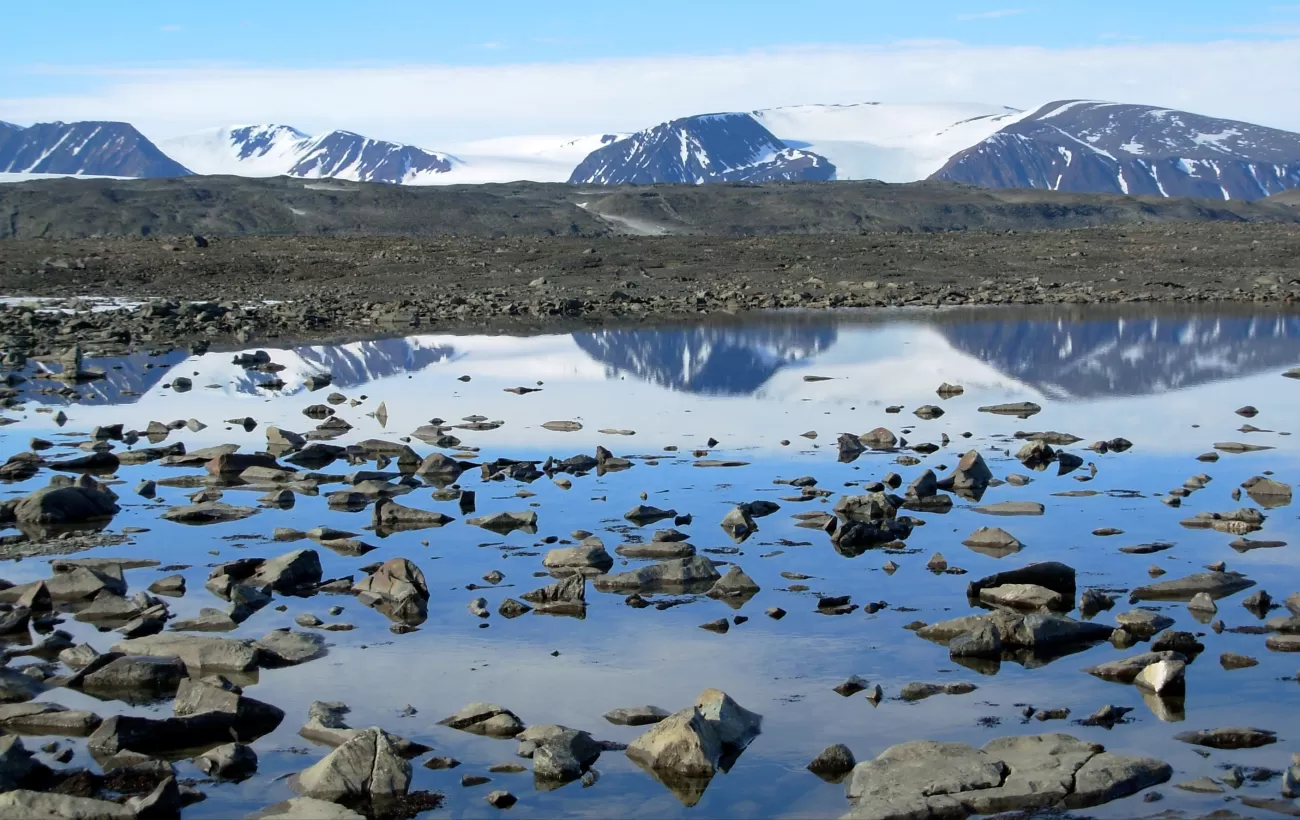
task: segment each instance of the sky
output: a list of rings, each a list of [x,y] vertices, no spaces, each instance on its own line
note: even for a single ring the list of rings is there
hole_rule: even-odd
[[[1029,108],[1057,99],[1083,97],[1156,104],[1300,131],[1300,5],[1253,0],[1050,0],[932,0],[912,3],[836,0],[718,2],[665,0],[648,3],[515,0],[469,3],[423,0],[225,2],[133,0],[129,5],[63,0],[55,16],[42,4],[15,4],[5,10],[4,48],[0,50],[0,119],[23,124],[51,120],[105,119],[130,121],[154,139],[232,123],[283,123],[312,133],[339,127],[434,148],[489,137],[531,134],[575,135],[636,130],[680,115],[808,103],[893,102],[975,102]]]

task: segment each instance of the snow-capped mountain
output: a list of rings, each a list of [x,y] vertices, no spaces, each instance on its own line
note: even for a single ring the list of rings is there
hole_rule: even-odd
[[[1255,200],[1300,185],[1300,134],[1152,106],[1074,100],[1051,103],[1011,123],[994,134],[953,156],[934,177],[989,187],[1042,188],[1067,191]]]
[[[844,105],[802,105],[751,111],[750,115],[789,147],[808,150],[827,158],[836,168],[836,179],[876,179],[887,182],[908,182],[926,178],[942,167],[954,154],[1000,130],[1022,112],[1006,107],[969,103],[943,104],[902,104],[869,102]]]
[[[687,117],[658,125],[607,145],[593,152],[575,169],[569,179],[570,183],[611,185],[622,184],[736,182],[762,182],[786,180],[828,180],[834,178],[835,168],[827,159],[813,152],[789,147],[751,116],[743,113],[724,113]]]
[[[169,177],[190,175],[191,171],[165,154],[131,125],[118,122],[88,122],[66,123],[39,123],[28,128],[11,126],[0,128],[0,172],[141,177]]]
[[[453,159],[447,155],[408,145],[373,139],[348,131],[333,131],[320,137],[312,137],[284,124],[221,128],[164,141],[164,150],[201,174],[230,174],[244,176],[272,176],[285,175],[309,178],[336,178],[354,181],[417,184],[432,175],[445,174],[453,169]]]
[[[544,135],[485,139],[447,147],[451,154],[459,161],[450,173],[436,181],[460,184],[495,183],[524,180],[538,182],[566,182],[577,165],[599,148],[629,136],[621,133],[606,133],[577,137]]]

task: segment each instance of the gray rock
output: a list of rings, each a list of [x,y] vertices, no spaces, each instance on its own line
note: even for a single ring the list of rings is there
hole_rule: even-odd
[[[261,665],[276,667],[297,665],[323,656],[326,652],[323,637],[313,633],[297,632],[286,628],[271,631],[253,644],[261,654]]]
[[[408,792],[412,772],[410,763],[399,755],[388,734],[377,728],[363,730],[354,737],[334,750],[319,762],[299,774],[292,786],[302,795],[335,802],[400,797]]]
[[[653,559],[657,560],[689,557],[695,555],[696,551],[694,546],[683,541],[667,541],[650,543],[630,544],[624,544],[617,547],[615,553],[628,558]]]
[[[112,651],[128,655],[150,655],[179,658],[191,670],[244,672],[256,668],[259,660],[259,650],[251,641],[215,637],[168,634],[160,634],[121,641],[112,646]]]
[[[986,623],[973,630],[950,640],[948,646],[951,657],[956,658],[979,658],[998,659],[1002,657],[1003,645],[1000,634],[995,626],[990,623]]]
[[[1133,683],[1140,673],[1151,665],[1165,661],[1175,661],[1186,662],[1186,657],[1176,652],[1164,651],[1145,653],[1083,669],[1087,673],[1105,680],[1122,683]]]
[[[609,555],[601,541],[597,538],[592,537],[575,546],[550,550],[543,560],[543,565],[554,574],[570,574],[575,572],[592,575],[608,572],[613,567],[613,558]]]
[[[440,721],[439,724],[470,733],[492,737],[514,737],[524,730],[524,724],[513,712],[495,704],[476,702],[468,705],[452,715]]]
[[[136,656],[123,656],[112,660],[89,673],[78,675],[77,685],[83,690],[104,695],[120,694],[127,695],[147,694],[155,697],[165,694],[174,693],[187,674],[186,663],[176,657]]]
[[[116,494],[86,475],[82,475],[75,482],[57,479],[48,486],[19,499],[12,509],[14,519],[20,523],[35,525],[56,526],[111,519],[119,510]]]
[[[377,608],[390,618],[405,622],[422,622],[426,616],[429,594],[424,575],[414,563],[404,558],[392,558],[380,565],[374,572],[352,587],[352,592],[358,595],[362,601]]]
[[[638,726],[655,724],[667,718],[671,713],[656,706],[643,706],[614,709],[606,713],[603,717],[609,722],[616,725]]]
[[[26,735],[52,735],[70,737],[85,737],[92,733],[102,721],[99,716],[89,711],[71,710],[57,704],[48,702],[30,702],[0,706],[0,727],[9,732]]]
[[[5,667],[0,667],[0,704],[24,703],[33,699],[45,691],[46,687],[37,679],[16,670]]]
[[[1020,551],[1024,547],[1021,542],[1003,529],[997,528],[984,527],[977,530],[961,543],[976,552],[997,558],[1002,558]]]
[[[1174,738],[1184,743],[1218,749],[1239,749],[1256,748],[1277,742],[1277,733],[1273,731],[1247,727],[1227,727],[1207,730],[1191,731],[1178,734]]]
[[[521,742],[533,744],[532,760],[535,780],[566,783],[581,777],[600,755],[602,748],[588,733],[556,725],[541,725],[527,728],[517,736]]]
[[[978,600],[982,589],[1012,584],[1036,585],[1057,592],[1067,600],[1072,600],[1076,590],[1076,571],[1071,567],[1059,562],[1052,561],[1030,564],[1022,568],[995,573],[968,584],[967,597]]]
[[[365,820],[364,815],[332,802],[309,797],[295,797],[248,816],[247,820]]]
[[[736,543],[742,543],[754,533],[758,531],[758,527],[749,513],[743,506],[736,506],[721,520],[721,527],[731,538]]]
[[[996,739],[979,751],[964,744],[917,741],[892,747],[874,760],[856,765],[846,791],[853,804],[850,818],[964,818],[971,815],[1043,809],[1060,803],[1075,808],[1094,806],[1133,794],[1145,787],[1167,781],[1172,769],[1159,761],[1113,756],[1094,744],[1085,743],[1067,735],[1053,734]]]
[[[375,504],[372,516],[372,524],[377,531],[406,531],[420,529],[441,527],[453,521],[451,517],[439,512],[423,510],[405,506],[386,498],[381,498]]]
[[[1034,584],[1004,584],[996,587],[986,587],[980,590],[978,599],[988,604],[1026,610],[1068,610],[1071,606],[1070,602],[1057,592]]]
[[[1174,619],[1152,611],[1141,609],[1137,609],[1116,615],[1116,620],[1125,630],[1140,638],[1149,638],[1162,631],[1174,625]]]
[[[701,587],[698,591],[706,591],[721,577],[712,562],[705,557],[696,555],[688,558],[661,561],[628,572],[599,576],[592,580],[596,588],[603,591],[644,592],[690,590]]]
[[[1163,660],[1149,665],[1138,674],[1133,682],[1138,688],[1159,696],[1178,696],[1185,693],[1185,662],[1177,660]]]
[[[61,794],[17,789],[0,794],[0,818],[23,818],[27,820],[138,820],[137,813],[127,806],[109,801]]]
[[[725,598],[748,597],[753,595],[760,591],[758,584],[738,566],[732,565],[724,575],[713,585],[708,594],[712,597]]]
[[[670,715],[633,740],[626,751],[627,756],[641,767],[660,774],[661,779],[668,779],[670,783],[679,779],[708,781],[717,771],[723,752],[722,743],[711,723],[696,709],[692,707]]]
[[[1213,600],[1217,600],[1254,586],[1255,582],[1236,572],[1207,572],[1139,587],[1130,592],[1130,603],[1136,603],[1143,600],[1190,601],[1199,593],[1204,593]]]
[[[160,516],[164,520],[190,525],[206,525],[236,521],[250,517],[258,512],[258,508],[233,506],[219,501],[210,501],[170,508]]]
[[[500,512],[479,517],[466,519],[466,523],[501,534],[508,534],[516,530],[532,533],[536,533],[537,516],[536,512],[530,510],[522,512]]]
[[[823,750],[806,768],[827,782],[832,783],[839,783],[851,772],[856,764],[856,760],[848,747],[842,744],[835,744]]]
[[[972,684],[963,682],[941,684],[918,682],[912,682],[905,685],[900,691],[899,697],[904,701],[913,702],[922,700],[939,694],[954,695],[970,694],[978,688]]]

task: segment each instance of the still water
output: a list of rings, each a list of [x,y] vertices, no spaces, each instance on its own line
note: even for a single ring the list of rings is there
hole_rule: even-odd
[[[464,524],[456,502],[435,502],[426,488],[399,500],[459,519],[442,528],[379,537],[364,531],[371,514],[332,511],[321,497],[300,496],[292,510],[265,509],[245,521],[201,527],[167,523],[156,516],[194,490],[159,487],[160,503],[133,494],[139,480],[194,472],[150,465],[120,469],[121,512],[109,528],[146,527],[130,544],[80,553],[187,564],[188,595],[167,601],[179,618],[222,604],[202,587],[211,566],[241,556],[271,557],[313,543],[274,544],[274,527],[348,529],[379,549],[361,558],[320,551],[326,578],[354,574],[365,564],[401,555],[418,563],[430,584],[429,618],[416,633],[393,635],[387,619],[345,595],[278,599],[228,635],[257,638],[305,613],[356,625],[355,631],[328,633],[329,655],[298,667],[264,671],[246,694],[286,710],[280,729],[254,742],[260,773],[241,784],[199,782],[208,799],[185,810],[186,818],[233,818],[293,796],[285,778],[328,752],[296,735],[313,700],[346,702],[352,727],[376,725],[463,761],[454,771],[430,771],[416,760],[413,789],[441,790],[447,802],[428,816],[495,817],[483,795],[499,787],[519,796],[511,816],[670,817],[835,817],[849,809],[842,785],[826,784],[803,767],[830,743],[846,743],[861,762],[904,740],[984,742],[999,736],[1061,731],[1119,752],[1165,759],[1176,772],[1157,806],[1132,798],[1086,812],[1088,817],[1131,817],[1178,809],[1195,816],[1226,806],[1246,816],[1274,816],[1241,805],[1233,796],[1279,797],[1279,778],[1207,796],[1182,792],[1173,785],[1238,766],[1284,769],[1300,743],[1298,656],[1267,651],[1264,636],[1230,631],[1259,621],[1232,596],[1218,603],[1228,630],[1216,635],[1179,603],[1155,605],[1182,629],[1204,634],[1205,652],[1189,669],[1185,714],[1157,716],[1134,688],[1084,675],[1081,668],[1144,651],[1102,644],[1030,669],[1004,662],[992,675],[963,667],[903,626],[968,615],[967,581],[1035,561],[1060,560],[1079,570],[1079,583],[1122,595],[1101,623],[1130,608],[1122,592],[1148,582],[1153,563],[1176,579],[1217,560],[1248,575],[1280,601],[1300,589],[1299,528],[1290,505],[1272,509],[1256,538],[1290,545],[1238,553],[1231,535],[1179,526],[1184,517],[1257,505],[1230,492],[1255,475],[1295,481],[1300,383],[1280,375],[1300,362],[1300,315],[1209,309],[1203,312],[1048,310],[788,316],[731,323],[529,337],[432,335],[266,350],[283,369],[280,391],[256,386],[270,377],[232,364],[232,351],[86,360],[108,377],[79,386],[80,402],[31,391],[0,436],[6,458],[36,435],[75,447],[95,425],[197,419],[208,428],[171,434],[190,450],[228,442],[261,450],[269,424],[305,433],[316,425],[301,412],[335,390],[361,403],[337,408],[354,429],[331,443],[402,438],[431,420],[480,416],[504,422],[496,429],[451,431],[482,457],[542,461],[606,448],[635,462],[629,471],[575,478],[567,490],[548,480],[481,484],[476,470],[460,480],[478,493],[478,513],[534,510],[539,532],[500,536]],[[762,734],[691,808],[616,751],[599,757],[597,783],[535,792],[530,774],[493,774],[490,785],[462,789],[459,778],[515,759],[515,743],[453,731],[436,723],[471,701],[500,703],[531,724],[556,723],[589,731],[599,739],[629,742],[644,729],[606,724],[609,709],[653,704],[676,712],[712,686],[764,717]],[[498,617],[497,604],[542,585],[543,538],[588,529],[613,547],[652,536],[622,516],[643,502],[694,516],[686,531],[699,552],[741,566],[763,589],[738,610],[704,596],[670,609],[635,609],[589,586],[587,617]],[[821,530],[798,527],[795,513],[823,510],[893,470],[907,483],[928,468],[943,476],[973,447],[1000,478],[1020,472],[1034,481],[990,488],[981,502],[1040,501],[1045,515],[994,519],[959,497],[947,514],[923,514],[904,551],[841,556]],[[1092,464],[1065,476],[1028,470],[1015,460],[1017,431],[1057,430],[1083,438],[1068,449]],[[914,444],[951,442],[909,467],[896,464],[901,452],[867,452],[848,464],[838,460],[837,436],[885,426]],[[1171,738],[1183,730],[1238,725],[1278,730],[1281,742],[1260,750],[1198,752]],[[735,504],[761,499],[782,505],[739,547],[717,525]],[[40,698],[100,713],[171,714],[171,703],[131,707],[56,688]],[[1020,553],[995,559],[960,544],[981,526],[1003,526],[1025,545]],[[976,692],[905,704],[896,694],[908,682],[973,682]],[[816,612],[819,595],[851,595],[854,603],[887,602],[879,612],[828,616]],[[0,576],[16,584],[49,576],[48,563],[39,557],[0,563]],[[1105,704],[1133,707],[1132,721],[1109,730],[1073,724]],[[880,705],[831,691],[852,674],[884,689]],[[830,498],[790,503],[793,488],[773,481],[813,475]],[[977,412],[980,405],[1037,402],[1043,411],[1029,420]],[[1213,479],[1174,510],[1159,500],[1199,472]],[[69,619],[62,627],[103,652],[118,638]],[[1275,448],[1200,462],[1195,457],[1233,440]],[[1229,673],[1217,661],[1225,650],[1257,657],[1260,665]],[[1042,722],[1022,717],[1024,707],[1071,709],[1069,720]],[[1093,453],[1087,444],[1122,436],[1134,444],[1126,453]],[[1152,555],[1125,555],[1119,548],[1160,540],[1176,546]],[[930,573],[925,564],[936,551],[968,575]],[[128,570],[131,593],[149,586],[161,569]],[[750,618],[721,635],[698,626],[739,614]],[[485,596],[492,614],[484,629],[465,605]],[[745,466],[697,468],[695,450]],[[303,380],[322,371],[334,375],[331,387],[309,393]],[[506,576],[496,588],[466,590],[492,569]],[[5,490],[22,495],[49,482],[45,473]],[[257,494],[227,490],[225,502],[255,506]],[[965,394],[941,400],[935,389],[943,382],[964,386]],[[929,421],[912,414],[921,405],[939,405],[945,414]],[[577,420],[578,432],[553,432],[544,422]],[[246,417],[259,422],[251,432],[223,421]],[[193,380],[189,393],[167,387],[180,375]],[[74,765],[94,766],[76,740]],[[1260,411],[1249,421],[1233,412],[1247,403]],[[191,763],[180,761],[182,776],[203,779]],[[779,622],[763,615],[770,606],[789,611]],[[782,572],[810,576],[795,589]],[[69,417],[59,427],[42,405]],[[386,425],[370,415],[384,402]],[[616,558],[615,572],[640,563]]]

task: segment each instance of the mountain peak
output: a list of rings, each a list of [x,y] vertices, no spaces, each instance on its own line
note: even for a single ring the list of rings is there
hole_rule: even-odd
[[[0,129],[0,172],[141,177],[165,177],[190,175],[191,171],[165,154],[129,123],[104,121],[38,123],[26,129]]]
[[[1068,191],[1255,200],[1300,185],[1300,134],[1156,106],[1088,100],[1060,100],[1042,106],[954,156],[934,177],[989,187],[1043,188]]]
[[[569,181],[574,184],[648,184],[666,182],[701,184],[709,182],[762,182],[786,180],[828,180],[834,177],[835,168],[826,158],[812,152],[789,147],[747,113],[725,112],[679,118],[607,144],[593,152],[575,169]]]

